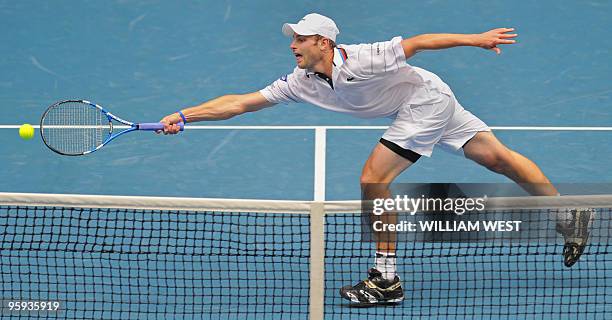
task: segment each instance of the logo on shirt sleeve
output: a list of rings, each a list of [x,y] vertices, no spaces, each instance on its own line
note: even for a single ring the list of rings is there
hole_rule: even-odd
[[[288,75],[283,75],[285,76],[282,76],[278,79],[283,81],[286,82],[287,82],[287,79]]]

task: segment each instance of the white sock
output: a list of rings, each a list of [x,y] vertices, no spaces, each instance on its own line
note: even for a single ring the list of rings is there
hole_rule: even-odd
[[[557,224],[557,225],[562,227],[563,228],[568,228],[571,226],[572,218],[571,210],[567,209],[559,208],[554,211],[554,217]],[[557,196],[561,196],[560,192],[559,194],[558,192]]]
[[[572,223],[572,219],[573,219],[570,209],[566,209],[560,208],[555,210],[555,217],[557,225],[559,225],[564,228],[570,228]]]
[[[381,272],[384,279],[389,280],[393,280],[396,275],[396,257],[395,253],[381,252],[377,251],[375,259],[375,268]]]

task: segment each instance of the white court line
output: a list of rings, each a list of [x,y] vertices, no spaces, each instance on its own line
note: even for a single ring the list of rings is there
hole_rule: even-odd
[[[314,130],[318,129],[333,130],[384,130],[388,128],[388,126],[279,126],[217,126],[195,125],[187,125],[184,129],[193,130]],[[515,131],[612,131],[612,127],[593,127],[571,126],[491,126],[490,128],[494,130]],[[18,129],[21,125],[0,125],[0,129]],[[113,127],[115,128],[121,129],[130,128],[128,126],[118,125]],[[39,125],[33,125],[34,129],[39,129]]]
[[[315,146],[314,181],[314,201],[325,201],[326,172],[326,128],[317,128],[315,131]]]

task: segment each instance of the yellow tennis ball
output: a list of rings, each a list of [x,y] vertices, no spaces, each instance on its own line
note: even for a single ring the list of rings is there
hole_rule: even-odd
[[[27,140],[29,140],[33,138],[34,136],[34,128],[29,124],[23,124],[19,129],[19,135],[22,139]]]

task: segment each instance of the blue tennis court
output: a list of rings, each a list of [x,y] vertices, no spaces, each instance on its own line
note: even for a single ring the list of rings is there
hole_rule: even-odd
[[[514,27],[519,35],[517,44],[504,47],[501,55],[472,47],[420,53],[407,62],[434,72],[449,84],[463,106],[491,126],[502,142],[536,162],[553,183],[612,183],[609,163],[612,158],[612,69],[610,62],[612,47],[608,29],[612,6],[608,1],[569,2],[547,1],[528,2],[480,1],[458,2],[430,1],[336,2],[238,1],[194,1],[177,3],[157,1],[61,1],[49,2],[0,0],[0,19],[3,23],[0,51],[0,146],[0,192],[291,200],[354,200],[360,197],[359,178],[362,166],[391,119],[363,120],[328,111],[306,104],[281,105],[221,122],[198,123],[178,136],[135,133],[117,140],[96,153],[83,157],[62,157],[46,149],[36,131],[35,139],[23,142],[16,132],[22,123],[37,125],[43,110],[55,101],[79,97],[102,105],[124,119],[155,122],[169,113],[229,93],[245,93],[259,90],[294,69],[295,62],[280,28],[284,22],[295,21],[308,12],[319,12],[333,18],[340,28],[339,43],[366,43],[425,33],[478,33],[497,27]],[[398,182],[510,182],[506,179],[457,156],[435,149],[432,158],[423,158],[398,178]],[[612,281],[608,270],[601,278],[608,282]],[[368,310],[369,316],[385,312]],[[560,279],[565,271],[554,269]],[[347,270],[356,274],[365,270]]]

